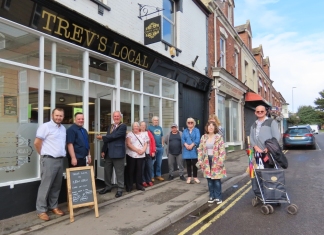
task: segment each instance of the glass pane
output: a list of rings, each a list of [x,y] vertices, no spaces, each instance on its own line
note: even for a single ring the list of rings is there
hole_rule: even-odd
[[[226,125],[225,112],[225,98],[221,96],[218,95],[217,98],[218,96],[218,100],[217,109],[218,117],[221,123],[221,127],[224,129],[226,129]],[[224,130],[224,139],[226,142],[226,133]]]
[[[55,43],[56,47],[56,71],[61,73],[68,74],[81,77],[83,76],[83,57],[82,52],[65,45],[57,43]],[[52,48],[53,42],[49,40],[45,40],[44,68],[51,70],[52,66],[51,64],[52,62],[52,58],[53,50]]]
[[[163,40],[164,40],[172,45],[176,44],[174,42],[174,29],[173,24],[168,21],[169,20],[163,19]]]
[[[139,115],[140,107],[140,96],[139,94],[135,94],[130,92],[121,90],[121,111],[123,115],[123,123],[127,124],[128,130],[131,130],[131,124],[134,122],[140,122],[140,113]]]
[[[24,31],[5,24],[0,22],[0,50],[1,58],[17,62],[34,66],[39,66],[39,38],[29,33]]]
[[[231,141],[230,136],[230,128],[231,124],[230,111],[230,104],[229,100],[225,100],[225,113],[226,117],[225,121],[226,119],[225,134],[225,138],[226,142],[230,142]]]
[[[236,102],[232,102],[232,111],[231,109],[232,114],[233,130],[233,141],[239,141],[239,127],[238,110],[238,103]]]
[[[154,116],[158,116],[159,118],[159,98],[152,97],[144,95],[144,102],[143,106],[144,114],[143,112],[144,117],[144,121],[150,125],[152,125],[152,117]]]
[[[171,98],[175,98],[175,84],[173,82],[166,80],[162,80],[162,96],[164,97]]]
[[[171,124],[175,122],[174,119],[174,103],[176,102],[167,100],[162,100],[162,109],[163,111],[162,116],[163,122],[162,126],[164,133],[168,133],[170,130],[170,128]]]
[[[104,60],[95,56],[90,56],[89,61],[90,59],[89,72],[89,79],[95,81],[101,82],[112,85],[115,85],[115,62],[111,61]]]
[[[132,89],[133,86],[132,81],[132,76],[134,79],[134,70],[131,69],[122,65],[121,64],[120,78],[120,86],[125,88]]]
[[[172,0],[163,0],[163,17],[165,17],[171,21],[173,22],[174,16],[174,4]]]
[[[32,103],[38,103],[38,90],[39,72],[23,68],[0,63],[0,105],[1,109],[0,116],[0,183],[4,183],[10,181],[15,181],[38,177],[39,158],[33,144],[38,126],[38,115],[37,110],[31,110]]]
[[[159,93],[159,80],[160,78],[156,76],[151,75],[144,73],[144,80],[143,91],[146,93],[157,95],[161,95]]]

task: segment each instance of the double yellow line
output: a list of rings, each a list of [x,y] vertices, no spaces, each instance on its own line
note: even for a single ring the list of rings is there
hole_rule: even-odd
[[[211,219],[193,234],[197,235],[201,233],[209,227],[209,226],[223,215],[232,207],[247,193],[251,190],[250,181],[228,198],[221,204],[204,216],[202,217],[194,223],[189,226],[184,230],[177,235],[184,235],[191,230],[197,226],[205,220],[210,217],[221,208],[228,203],[239,194],[241,194],[233,201],[223,210]],[[242,193],[240,193],[244,190],[246,190]]]

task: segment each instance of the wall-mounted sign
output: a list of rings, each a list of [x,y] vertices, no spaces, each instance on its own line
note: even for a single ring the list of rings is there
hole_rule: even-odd
[[[219,91],[220,90],[229,95],[235,98],[240,99],[242,98],[243,94],[243,92],[228,82],[224,80],[221,80],[221,86],[219,87]]]
[[[162,30],[161,23],[161,16],[157,16],[157,17],[152,18],[144,21],[144,45],[146,45],[154,43],[161,41],[161,28]]]

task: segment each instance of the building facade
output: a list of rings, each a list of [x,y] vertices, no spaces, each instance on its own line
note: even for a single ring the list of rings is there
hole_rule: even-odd
[[[206,75],[207,59],[207,27],[208,11],[200,1],[154,1],[155,7],[166,10],[145,15],[140,7],[152,5],[152,1],[141,1],[141,5],[135,1],[90,1],[83,0],[71,1],[33,0],[0,0],[0,102],[2,109],[0,113],[1,137],[0,168],[0,193],[3,199],[0,203],[1,219],[35,210],[35,203],[40,177],[39,157],[33,145],[37,129],[39,125],[50,120],[52,111],[56,106],[65,109],[64,126],[69,127],[73,122],[74,113],[82,111],[85,115],[85,128],[89,131],[91,150],[97,178],[103,180],[103,163],[100,157],[102,142],[94,139],[96,133],[104,134],[112,120],[111,114],[115,110],[120,110],[123,116],[123,121],[130,131],[132,122],[143,120],[150,124],[152,116],[160,117],[160,124],[165,132],[169,131],[171,123],[177,122],[180,128],[184,128],[186,117],[196,118],[198,128],[202,131],[208,116],[208,93],[211,81]],[[63,182],[60,201],[66,201],[65,179],[62,175]],[[159,34],[160,38],[152,44],[153,36]],[[164,160],[164,173],[168,164]],[[186,25],[191,24],[190,31]],[[192,19],[193,14],[198,17]],[[15,209],[11,210],[14,203]]]

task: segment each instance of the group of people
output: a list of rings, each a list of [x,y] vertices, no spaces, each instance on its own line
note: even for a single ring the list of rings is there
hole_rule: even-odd
[[[133,122],[132,131],[127,134],[127,126],[121,122],[122,114],[116,110],[113,114],[113,123],[109,126],[106,136],[99,135],[95,137],[104,142],[100,156],[104,159],[104,168],[105,186],[98,194],[104,194],[112,191],[112,176],[114,167],[117,180],[117,190],[115,197],[122,197],[124,186],[128,192],[133,191],[133,182],[136,186],[136,189],[144,191],[145,187],[152,186],[155,179],[163,181],[161,168],[163,151],[165,145],[168,158],[169,174],[169,180],[174,180],[175,162],[178,166],[180,179],[189,183],[200,183],[197,174],[198,168],[202,170],[203,176],[207,179],[209,191],[208,203],[222,203],[221,179],[227,176],[224,164],[226,154],[222,128],[218,119],[215,115],[211,115],[204,129],[205,133],[201,137],[194,118],[188,118],[186,122],[187,127],[181,132],[175,122],[171,126],[171,131],[164,137],[162,128],[158,125],[159,121],[157,116],[152,117],[152,124],[148,128],[145,122]],[[84,166],[91,163],[90,150],[87,131],[83,128],[84,120],[84,113],[76,113],[74,124],[66,130],[62,123],[64,116],[64,110],[56,107],[52,112],[52,117],[50,121],[43,124],[38,128],[34,144],[37,151],[40,156],[41,174],[41,181],[38,192],[36,204],[37,217],[45,221],[49,220],[48,210],[58,215],[64,215],[63,211],[58,208],[58,199],[61,188],[64,158],[67,154],[70,167]],[[251,127],[251,143],[255,151],[259,156],[264,157],[267,150],[264,145],[264,141],[273,137],[279,139],[280,135],[276,123],[266,117],[266,111],[264,106],[257,106],[255,113],[258,118]],[[187,180],[184,176],[183,160],[185,160],[187,169]],[[268,159],[261,158],[266,164]],[[156,161],[156,167],[155,172],[153,166]],[[125,155],[127,164],[125,169]]]

